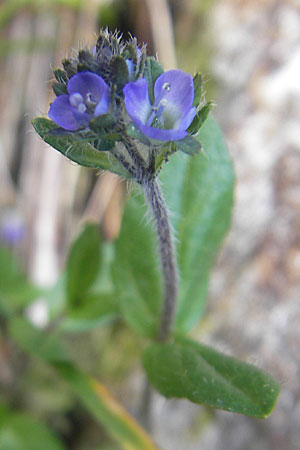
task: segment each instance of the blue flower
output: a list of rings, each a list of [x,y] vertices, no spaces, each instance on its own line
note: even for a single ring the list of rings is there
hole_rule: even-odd
[[[50,119],[66,130],[74,131],[82,127],[86,127],[93,116],[98,116],[108,112],[110,99],[109,88],[105,81],[97,74],[90,72],[79,72],[69,79],[67,86],[68,94],[58,96],[51,105],[48,114]]]
[[[191,123],[196,113],[196,107],[193,106],[194,94],[194,86],[192,76],[180,70],[170,70],[160,75],[157,79],[154,86],[154,101],[152,105],[149,98],[147,82],[145,78],[127,84],[123,90],[125,98],[125,105],[128,114],[135,124],[137,124],[144,135],[152,139],[160,141],[170,141],[179,140],[183,138],[188,134],[186,130]]]
[[[25,238],[26,232],[26,227],[24,221],[22,217],[18,211],[14,209],[9,209],[4,211],[0,218],[0,240],[4,241],[7,245],[12,246],[17,244],[21,242]]]

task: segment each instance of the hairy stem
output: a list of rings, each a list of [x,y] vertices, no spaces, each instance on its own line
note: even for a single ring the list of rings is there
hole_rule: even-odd
[[[142,184],[143,185],[146,197],[151,207],[154,217],[159,241],[159,245],[164,281],[164,300],[158,337],[162,341],[168,339],[170,335],[175,314],[178,290],[178,273],[174,247],[169,220],[166,204],[160,189],[157,179],[154,178]]]

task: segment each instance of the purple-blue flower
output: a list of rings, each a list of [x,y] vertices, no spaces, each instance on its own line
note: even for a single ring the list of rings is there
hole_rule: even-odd
[[[68,94],[58,96],[51,105],[48,114],[50,118],[61,127],[67,130],[73,131],[88,125],[92,117],[107,113],[108,111],[110,99],[109,88],[105,81],[97,74],[90,72],[79,72],[70,79],[67,85]]]
[[[154,86],[154,102],[151,104],[148,93],[147,81],[143,78],[137,81],[129,83],[125,86],[123,90],[125,97],[125,104],[127,112],[133,122],[137,124],[144,135],[152,139],[160,141],[169,141],[182,139],[188,134],[186,130],[193,120],[196,113],[196,107],[193,106],[194,94],[194,86],[192,76],[180,70],[169,70],[158,77]]]
[[[10,210],[5,210],[3,214],[0,218],[0,240],[4,241],[7,244],[11,246],[15,245],[21,242],[24,238],[26,234],[26,227],[23,218],[18,211],[13,209],[8,209]]]

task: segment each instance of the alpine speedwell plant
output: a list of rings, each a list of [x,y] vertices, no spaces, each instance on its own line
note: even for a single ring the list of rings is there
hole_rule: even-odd
[[[142,361],[150,382],[166,397],[187,398],[196,403],[257,417],[265,417],[272,411],[280,389],[271,377],[255,367],[227,356],[186,337],[187,332],[197,323],[203,311],[209,274],[215,254],[229,225],[233,193],[233,170],[221,133],[214,120],[209,114],[213,103],[204,100],[202,77],[198,73],[194,76],[177,69],[165,71],[156,58],[147,56],[145,46],[139,47],[135,38],[123,42],[118,34],[103,30],[92,50],[84,49],[62,62],[63,68],[54,71],[56,81],[53,85],[56,98],[51,105],[48,113],[51,120],[40,118],[33,119],[34,128],[44,141],[80,165],[108,170],[134,182],[141,187],[152,212],[159,244],[157,249],[152,225],[143,221],[145,204],[138,196],[132,196],[126,208],[121,233],[115,244],[114,259],[110,267],[114,298],[118,301],[118,314],[140,335],[154,341],[144,350]],[[173,213],[171,227],[167,202]],[[176,233],[176,250],[172,233]],[[206,156],[200,153],[202,143]],[[80,295],[75,289],[71,296]],[[164,188],[164,196],[160,186],[160,180]]]

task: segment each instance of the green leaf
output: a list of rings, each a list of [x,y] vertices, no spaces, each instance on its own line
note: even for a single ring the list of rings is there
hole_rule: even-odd
[[[198,106],[199,104],[201,99],[203,83],[203,79],[201,73],[196,73],[196,74],[193,79],[194,87],[194,97],[193,106],[199,107]]]
[[[176,331],[185,333],[197,323],[203,312],[208,287],[209,275],[218,250],[230,224],[233,199],[234,176],[232,164],[221,131],[213,118],[209,117],[203,126],[199,135],[194,137],[200,141],[205,152],[192,158],[179,152],[171,156],[169,164],[163,169],[160,176],[167,202],[171,212],[171,219],[175,233],[177,244],[177,253],[180,272],[179,301],[177,311],[175,327]]]
[[[62,83],[66,85],[68,83],[68,79],[67,75],[63,69],[58,68],[53,71],[53,72],[56,79],[59,83]]]
[[[147,57],[145,64],[144,76],[147,82],[149,97],[151,104],[155,103],[154,102],[154,85],[156,80],[163,72],[163,68],[161,64],[153,57]]]
[[[4,450],[31,450],[35,449],[44,450],[63,450],[65,447],[51,431],[44,425],[31,417],[24,414],[19,413],[17,414],[10,414],[0,426],[0,448]]]
[[[110,66],[112,79],[111,81],[116,84],[117,90],[117,91],[121,90],[128,81],[129,77],[129,74],[127,65],[125,59],[121,56],[117,55],[112,58],[110,62]]]
[[[114,117],[110,114],[102,114],[102,115],[94,117],[90,122],[89,125],[91,129],[96,131],[96,132],[104,128],[112,128],[115,123]]]
[[[191,136],[186,136],[186,137],[180,140],[176,141],[174,141],[174,145],[176,149],[181,151],[189,155],[193,156],[199,154],[201,149],[201,145],[200,142],[195,139]]]
[[[125,319],[139,334],[150,337],[154,337],[157,331],[161,306],[162,292],[161,274],[157,257],[157,250],[156,237],[151,223],[149,225],[149,220],[145,219],[146,209],[145,201],[142,195],[134,195],[128,200],[124,215],[120,235],[116,243],[116,250],[115,259],[112,268],[113,279],[117,292],[117,298],[119,299],[121,311]]]
[[[210,112],[214,105],[214,102],[210,101],[211,102],[206,103],[196,114],[191,124],[188,129],[188,132],[192,134],[196,134],[202,126],[206,120]]]
[[[66,94],[68,93],[66,85],[63,83],[54,82],[52,85],[52,88],[56,96],[60,96],[61,95]]]
[[[108,170],[121,176],[127,178],[131,178],[129,173],[117,160],[113,155],[106,152],[97,150],[86,140],[74,133],[69,132],[60,134],[52,134],[51,131],[58,128],[54,122],[42,117],[37,118],[33,119],[32,123],[35,130],[43,140],[71,160],[83,166],[106,170]]]
[[[47,304],[47,308],[49,316],[50,321],[59,317],[63,314],[66,309],[68,305],[68,302],[66,288],[66,274],[64,271],[60,276],[56,282],[49,290],[45,292],[44,297]]]
[[[9,321],[9,332],[11,336],[25,352],[27,352],[32,355],[40,358],[49,362],[68,361],[69,357],[66,350],[60,340],[57,332],[44,331],[44,330],[34,327],[29,321],[21,317],[15,317]]]
[[[137,46],[132,42],[126,42],[124,50],[122,53],[122,55],[125,60],[128,59],[132,61],[136,66],[137,62]]]
[[[112,294],[105,294],[101,293],[97,294],[89,294],[84,298],[82,299],[82,303],[79,307],[69,310],[63,321],[60,324],[59,329],[64,332],[75,333],[85,332],[109,323],[117,317],[118,311],[115,299]]]
[[[100,63],[93,55],[89,50],[81,49],[78,53],[78,58],[77,71],[79,72],[83,72],[87,71],[95,73],[99,73],[99,70],[101,70],[101,65]],[[76,66],[77,59],[74,65]]]
[[[271,376],[251,365],[220,353],[215,350],[201,344],[185,339],[181,339],[174,343],[154,344],[147,348],[143,355],[143,363],[148,376],[151,382],[161,394],[167,397],[186,398],[193,402],[206,405],[215,408],[264,419],[272,412],[280,390],[279,386]]]
[[[91,234],[89,225],[78,238],[73,247],[76,256],[73,262],[72,273],[73,285],[76,297],[76,288],[81,292],[78,298],[68,302],[67,293],[67,288],[68,272],[63,275],[54,288],[48,295],[48,301],[52,319],[59,315],[62,317],[59,324],[58,329],[63,332],[74,333],[85,332],[107,324],[116,319],[119,315],[119,307],[116,301],[116,295],[111,276],[111,264],[114,257],[114,249],[112,244],[104,243],[100,246],[100,242],[97,227],[93,228]],[[88,277],[93,276],[89,281],[85,279],[84,283],[88,282],[86,288],[82,289],[80,278],[81,274],[85,277],[86,270]],[[100,254],[100,265],[97,261],[99,256],[96,252],[97,247]],[[84,263],[84,257],[87,260],[83,269],[80,264]],[[76,278],[76,271],[80,272]],[[96,232],[93,237],[94,230]]]
[[[56,368],[59,374],[71,388],[82,403],[101,424],[105,426],[114,439],[120,444],[122,448],[130,450],[157,450],[157,449],[147,434],[138,424],[112,396],[106,388],[96,380],[89,377],[82,373],[72,365],[67,363],[56,364]]]
[[[83,296],[84,296],[95,279],[99,271],[100,261],[100,252],[101,244],[99,230],[98,226],[90,223],[86,225],[72,246],[67,263],[67,295],[70,303],[78,303]]]
[[[40,295],[40,290],[29,282],[24,276],[18,263],[10,252],[5,248],[0,246],[0,312],[5,315],[9,315],[26,306],[34,300]]]

